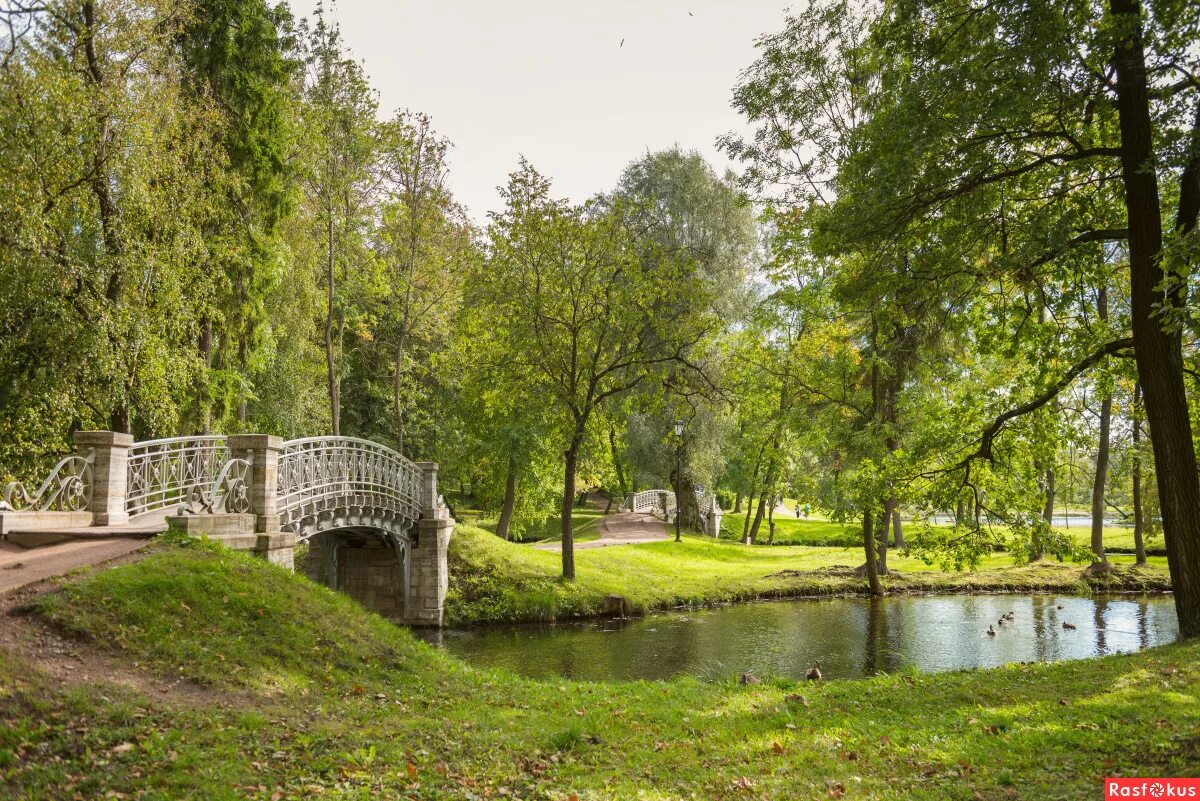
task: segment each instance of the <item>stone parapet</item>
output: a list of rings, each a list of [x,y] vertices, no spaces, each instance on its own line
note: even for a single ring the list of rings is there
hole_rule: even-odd
[[[0,516],[0,539],[15,531],[39,531],[72,528],[82,528],[91,526],[93,521],[93,513],[86,511],[75,512],[65,511],[1,511]]]

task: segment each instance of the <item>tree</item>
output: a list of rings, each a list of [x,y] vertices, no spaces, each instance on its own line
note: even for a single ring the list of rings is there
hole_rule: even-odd
[[[982,481],[1007,502],[1018,500],[995,479],[997,471],[1017,468],[1001,435],[1022,429],[1017,420],[1052,403],[1078,379],[1114,356],[1133,354],[1142,384],[1181,628],[1188,636],[1200,633],[1200,494],[1183,369],[1181,333],[1187,322],[1184,285],[1200,198],[1200,125],[1196,105],[1200,88],[1186,56],[1200,26],[1200,9],[1167,3],[1146,15],[1137,0],[973,4],[908,0],[879,8],[829,1],[763,44],[770,57],[762,59],[735,100],[762,127],[752,142],[731,142],[731,151],[752,161],[751,182],[785,186],[785,200],[814,199],[826,212],[808,216],[817,241],[854,242],[858,253],[904,257],[896,245],[920,245],[921,263],[902,275],[904,291],[924,290],[944,308],[973,286],[1011,299],[1047,279],[1066,287],[1085,279],[1103,242],[1127,243],[1131,334],[1092,342],[1086,325],[1057,350],[1071,359],[1052,370],[1044,359],[1036,379],[1011,388],[964,449],[922,476],[959,475],[976,511],[1005,514],[984,497]],[[1171,240],[1164,239],[1160,175],[1171,182],[1174,223]],[[969,303],[981,313],[1007,313],[1011,301]],[[1026,359],[1049,344],[1023,335],[1015,342],[1030,346]],[[1026,302],[1025,318],[1038,316],[1038,304]],[[981,526],[977,546],[988,541]]]
[[[651,273],[665,258],[682,271],[681,277],[696,291],[678,293],[663,300],[679,307],[670,314],[688,314],[694,325],[712,333],[681,354],[692,369],[680,365],[663,382],[643,385],[642,409],[659,418],[653,427],[666,432],[677,418],[686,423],[680,444],[680,470],[676,474],[674,467],[656,477],[669,476],[679,502],[678,515],[683,526],[695,530],[701,525],[693,487],[705,484],[711,487],[717,471],[712,469],[713,451],[724,443],[721,407],[728,403],[717,377],[720,372],[718,344],[720,335],[745,317],[749,300],[746,285],[757,240],[751,205],[729,174],[721,179],[698,152],[684,152],[677,148],[647,154],[625,168],[613,197],[623,207],[642,247],[643,269]]]
[[[180,398],[202,367],[194,356],[197,331],[192,300],[210,292],[210,277],[191,268],[206,257],[203,235],[214,213],[208,192],[224,185],[223,154],[211,147],[220,116],[209,102],[193,102],[182,88],[182,66],[171,43],[188,17],[177,10],[116,1],[2,5],[0,16],[9,33],[0,44],[0,289],[0,364],[4,364],[0,393],[2,442],[22,443],[30,430],[44,434],[47,451],[61,450],[68,430],[85,424],[141,434],[175,432],[181,416]],[[25,470],[40,454],[37,446],[30,452],[3,454]]]
[[[493,216],[489,229],[490,253],[469,302],[478,303],[493,322],[495,336],[504,343],[503,356],[526,374],[553,407],[563,442],[563,490],[561,508],[563,578],[575,578],[572,518],[576,477],[582,446],[594,414],[608,401],[639,386],[657,368],[674,363],[704,335],[669,298],[690,288],[669,259],[657,260],[649,270],[618,206],[590,204],[575,206],[551,199],[549,182],[524,161],[503,190],[506,210]]]
[[[384,264],[385,305],[379,325],[392,348],[392,400],[397,451],[404,452],[406,424],[412,405],[423,396],[416,377],[431,379],[427,370],[418,370],[419,364],[428,367],[430,352],[449,334],[451,316],[458,307],[462,279],[475,255],[472,228],[463,209],[455,203],[446,186],[448,140],[433,132],[428,116],[403,112],[385,126],[382,136],[382,172],[388,197],[383,207],[376,248]]]
[[[245,426],[250,392],[253,352],[260,348],[267,316],[266,297],[279,272],[283,244],[278,239],[279,225],[294,207],[295,189],[288,157],[292,145],[293,107],[290,84],[300,67],[290,55],[292,20],[286,6],[268,7],[264,0],[202,0],[178,33],[177,40],[186,69],[183,83],[195,98],[211,99],[221,113],[220,127],[213,132],[231,175],[222,184],[226,194],[204,232],[209,254],[206,268],[219,278],[201,313],[198,349],[206,367],[200,374],[199,430],[211,431],[213,407],[219,400]]]

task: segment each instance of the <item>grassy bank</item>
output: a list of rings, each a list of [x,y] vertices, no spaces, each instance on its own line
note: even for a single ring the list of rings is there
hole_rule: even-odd
[[[141,563],[108,570],[47,598],[28,617],[7,620],[0,672],[0,795],[16,798],[419,799],[777,799],[1098,798],[1101,776],[1196,775],[1200,761],[1200,644],[1175,645],[1130,656],[937,675],[907,674],[817,685],[767,681],[756,687],[695,682],[586,684],[564,680],[541,682],[467,668],[325,589],[247,556],[202,548],[161,548]],[[44,621],[70,636],[61,647],[45,632]]]
[[[848,569],[862,562],[861,548],[787,546],[749,548],[734,542],[687,535],[682,543],[667,542],[576,551],[577,582],[561,582],[561,555],[504,542],[478,527],[459,525],[451,542],[451,576],[446,612],[448,625],[563,619],[600,614],[606,594],[623,595],[636,611],[764,598],[861,593],[866,584]],[[888,564],[901,575],[884,581],[891,592],[1035,592],[1086,593],[1093,591],[1164,590],[1170,586],[1164,559],[1154,558],[1146,569],[1133,569],[1131,557],[1113,557],[1117,568],[1111,577],[1083,580],[1083,566],[1049,561],[1031,566],[1014,566],[1004,553],[987,558],[979,570],[959,573],[942,573],[919,561],[892,554]]]

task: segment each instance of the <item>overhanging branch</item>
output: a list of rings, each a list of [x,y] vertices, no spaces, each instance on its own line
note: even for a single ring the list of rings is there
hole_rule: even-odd
[[[977,459],[986,459],[990,462],[994,462],[993,443],[1006,424],[1015,419],[1035,411],[1052,400],[1081,375],[1108,357],[1133,347],[1132,337],[1114,340],[1104,344],[1067,370],[1057,381],[1033,399],[1015,408],[998,415],[984,430],[979,439],[978,447],[956,464],[941,472],[950,472],[969,467],[970,463]]]

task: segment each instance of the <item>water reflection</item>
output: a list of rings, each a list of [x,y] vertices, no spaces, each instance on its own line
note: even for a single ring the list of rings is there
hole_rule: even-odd
[[[533,677],[564,676],[592,680],[619,679],[663,679],[684,673],[712,680],[750,672],[801,677],[817,660],[828,678],[859,677],[914,667],[925,672],[1000,665],[1019,661],[1052,661],[1131,651],[1176,640],[1178,633],[1173,601],[1169,596],[1089,598],[1036,596],[940,596],[801,600],[751,604],[664,614],[626,621],[590,621],[541,626],[516,626],[425,632],[421,635],[474,665],[503,668]],[[1015,619],[1000,626],[999,619],[1010,610]],[[989,625],[996,625],[996,637],[985,634]],[[1075,630],[1063,630],[1063,621],[1077,626]]]

